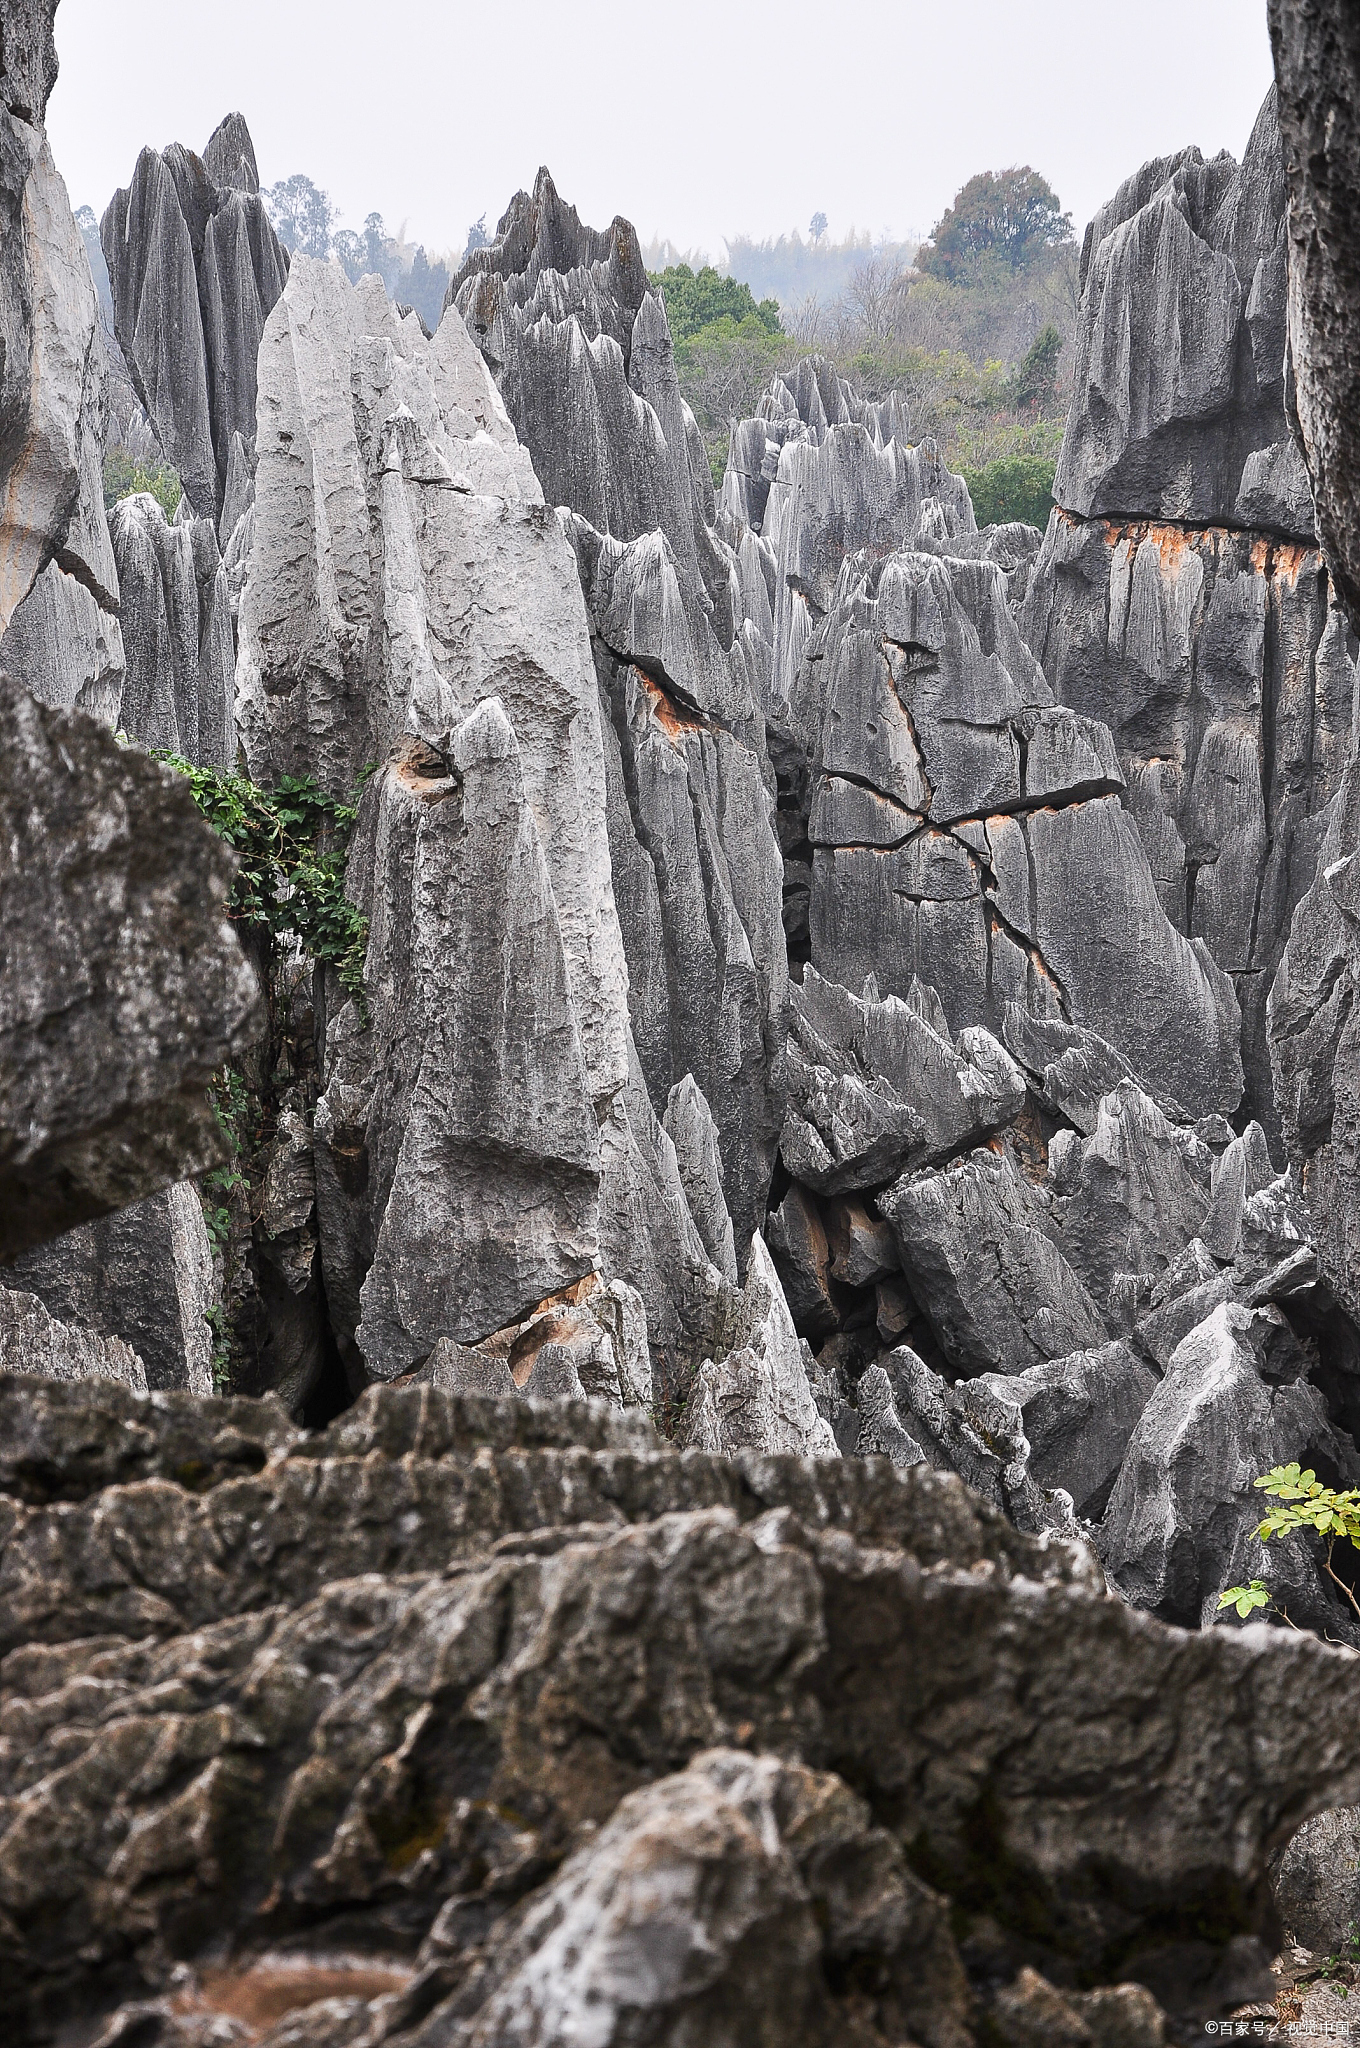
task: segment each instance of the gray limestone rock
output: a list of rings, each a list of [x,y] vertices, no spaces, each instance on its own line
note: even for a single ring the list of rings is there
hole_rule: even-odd
[[[103,608],[85,585],[53,561],[41,572],[0,639],[0,670],[20,680],[37,699],[61,710],[82,710],[110,728],[118,726],[126,666],[121,621]]]
[[[685,1444],[713,1455],[728,1455],[740,1450],[787,1453],[803,1456],[835,1456],[838,1450],[832,1431],[815,1406],[808,1374],[809,1354],[800,1342],[778,1275],[759,1233],[753,1240],[745,1287],[728,1329],[732,1349],[720,1359],[705,1361],[699,1371],[687,1407],[683,1432]]]
[[[0,1269],[0,1285],[34,1296],[62,1323],[128,1345],[144,1366],[144,1384],[154,1389],[181,1388],[198,1395],[213,1392],[212,1333],[205,1317],[214,1300],[212,1251],[196,1189],[183,1181],[130,1207],[99,1218],[25,1252]]]
[[[123,498],[114,509],[110,530],[122,588],[122,616],[126,663],[119,721],[122,730],[147,745],[165,749],[201,765],[228,768],[236,766],[237,742],[234,711],[235,653],[228,582],[211,517],[168,523],[158,500],[145,492]]]
[[[935,993],[913,980],[905,995],[878,999],[869,982],[861,998],[809,968],[791,991],[786,1080],[788,1102],[780,1146],[785,1165],[800,1181],[824,1194],[880,1186],[907,1168],[943,1159],[1008,1123],[1024,1105],[1024,1076],[988,1031],[971,1026],[954,1039]]]
[[[669,1093],[662,1125],[675,1147],[678,1167],[686,1199],[709,1258],[734,1286],[738,1280],[732,1221],[725,1202],[717,1130],[705,1098],[689,1073]]]
[[[1252,1109],[1274,1130],[1264,1007],[1294,909],[1312,881],[1327,807],[1339,785],[1350,743],[1354,645],[1316,549],[1251,531],[1191,530],[1147,519],[1083,521],[1061,510],[1053,516],[1019,622],[1061,702],[1111,727],[1128,790],[1125,801],[1146,848],[1158,898],[1176,930],[1202,942],[1236,986],[1243,1013],[1243,1057]]]
[[[1085,234],[1072,406],[1053,491],[1058,504],[1081,515],[1144,516],[1191,524],[1259,524],[1298,539],[1312,539],[1312,504],[1302,464],[1290,445],[1286,415],[1284,169],[1274,90],[1259,114],[1240,167],[1225,152],[1207,164],[1195,148],[1146,165],[1098,212]]]
[[[81,583],[104,610],[117,613],[118,588],[103,507],[101,465],[108,404],[103,355],[95,343],[98,321],[96,296],[83,244],[41,126],[6,111],[5,167],[0,182],[0,269],[5,279],[1,320],[7,359],[0,389],[0,631],[7,627],[42,569],[52,560]]]
[[[0,1371],[9,1374],[34,1375],[51,1380],[99,1379],[114,1382],[140,1394],[147,1392],[147,1376],[141,1360],[128,1343],[85,1326],[72,1325],[55,1317],[37,1296],[18,1287],[0,1284]]]
[[[1063,1152],[1060,1184],[1066,1200],[1060,1238],[1065,1253],[1114,1328],[1119,1323],[1114,1284],[1123,1275],[1160,1277],[1193,1240],[1205,1238],[1211,1212],[1211,1179],[1216,1163],[1194,1133],[1170,1124],[1160,1108],[1132,1080],[1123,1081],[1100,1101],[1093,1134]]]
[[[855,1388],[855,1407],[847,1411],[854,1424],[853,1442],[842,1442],[844,1453],[860,1457],[885,1456],[900,1470],[926,1461],[926,1452],[904,1424],[897,1409],[896,1384],[881,1365],[874,1365],[863,1373]],[[843,1418],[838,1416],[835,1423],[839,1443],[844,1435]]]
[[[955,1472],[1021,1528],[1033,1532],[1075,1533],[1072,1491],[1061,1474],[1064,1459],[1054,1455],[1056,1430],[1049,1430],[1044,1447],[1049,1476],[1041,1483],[1032,1469],[1025,1408],[1034,1391],[1028,1376],[985,1375],[951,1384],[932,1371],[908,1345],[891,1350],[874,1371],[892,1392],[893,1411],[907,1437],[936,1470]],[[1092,1446],[1073,1441],[1071,1463],[1078,1485],[1086,1478],[1091,1461],[1080,1456]],[[881,1404],[881,1389],[872,1383],[869,1392],[870,1413]],[[1080,1431],[1070,1428],[1066,1434],[1076,1440]],[[1054,1375],[1070,1361],[1049,1369]]]
[[[675,1951],[663,1929],[713,1928],[717,1971],[747,1903],[778,1897],[768,1939],[808,1941],[808,1981],[821,1998],[847,1980],[886,2040],[904,2011],[926,2048],[968,2048],[971,2033],[944,2031],[958,1979],[946,1917],[897,1859],[964,1871],[983,1815],[1004,1843],[1014,1884],[949,1900],[960,1932],[1006,1957],[1003,1982],[1036,1952],[1057,1979],[1079,1974],[1109,2006],[1132,1975],[1202,2026],[1221,1968],[1272,1927],[1265,1857],[1309,1815],[1360,1794],[1351,1659],[1291,1631],[1178,1633],[1110,1598],[1085,1547],[1065,1536],[1026,1537],[949,1475],[877,1460],[715,1459],[658,1448],[646,1424],[598,1405],[457,1399],[430,1387],[372,1389],[325,1433],[296,1433],[271,1403],[216,1403],[30,1380],[0,1382],[8,1716],[25,1730],[0,1769],[0,1857],[10,2009],[22,2040],[78,2015],[84,2026],[230,1942],[243,1959],[272,1944],[284,1911],[295,1968],[349,1945],[385,1954],[398,1924],[420,1988],[379,2008],[314,2007],[306,2038],[340,2045],[361,2021],[408,2045],[433,2012],[452,2028],[494,2007],[502,2034],[524,1999],[577,1996],[572,1934],[579,1924],[595,1992],[624,2000],[633,1981],[592,1966],[602,1930],[652,1959],[634,2013]],[[856,1973],[856,1956],[913,1957],[898,2006],[889,1976]],[[1226,1901],[1212,1940],[1180,1936],[1208,1894]],[[678,2026],[704,1995],[690,1977],[666,2010]],[[695,1893],[707,1842],[720,1866]],[[834,2008],[826,2040],[844,2037],[847,2012]]]
[[[998,566],[906,551],[885,560],[851,556],[842,567],[834,603],[806,645],[796,691],[813,786],[808,829],[813,848],[809,927],[812,962],[821,973],[854,987],[871,971],[885,993],[906,994],[915,976],[936,987],[951,1027],[1002,1027],[1007,1002],[1095,1031],[1153,1088],[1198,1112],[1235,1107],[1241,1092],[1240,1019],[1234,986],[1199,941],[1191,943],[1167,921],[1138,828],[1116,797],[1124,782],[1107,728],[1055,704],[1044,675],[1015,630]]]
[[[130,186],[115,193],[100,228],[114,306],[115,332],[139,399],[153,422],[166,459],[177,469],[195,515],[217,522],[224,504],[234,434],[249,439],[255,432],[257,355],[265,323],[286,282],[288,263],[259,195],[253,148],[243,118],[237,113],[218,126],[203,160],[176,143],[163,153],[147,148],[140,154]]]
[[[1230,1303],[1220,1306],[1179,1345],[1134,1432],[1098,1536],[1101,1553],[1112,1580],[1131,1603],[1192,1627],[1211,1623],[1223,1588],[1263,1577],[1297,1626],[1318,1628],[1343,1641],[1360,1641],[1360,1632],[1321,1574],[1309,1540],[1298,1534],[1274,1540],[1265,1551],[1253,1534],[1264,1510],[1252,1478],[1289,1459],[1334,1470],[1346,1486],[1360,1478],[1358,1454],[1330,1427],[1321,1393],[1297,1374],[1300,1355],[1278,1308],[1249,1309]]]
[[[726,1202],[741,1249],[763,1217],[779,1126],[778,1072],[785,1025],[787,966],[781,911],[782,873],[770,798],[757,753],[713,720],[684,710],[635,663],[617,659],[596,639],[610,854],[629,982],[628,1004],[637,1052],[657,1114],[664,1113],[671,1089],[689,1072],[702,1091],[717,1128]]]
[[[622,1084],[627,1068],[626,972],[611,884],[597,690],[586,621],[570,550],[551,516],[484,364],[452,310],[431,342],[413,316],[399,317],[371,279],[355,290],[337,267],[298,257],[261,340],[258,454],[251,565],[239,612],[238,718],[252,775],[267,783],[286,774],[310,774],[335,795],[347,798],[366,767],[408,736],[440,749],[476,704],[499,693],[518,743],[526,791],[549,868],[593,1098],[603,1106]]]
[[[1316,503],[1318,530],[1353,625],[1360,629],[1360,557],[1357,553],[1356,479],[1360,472],[1356,440],[1356,370],[1352,339],[1360,298],[1360,263],[1357,259],[1357,109],[1360,104],[1360,42],[1353,14],[1340,0],[1310,0],[1304,5],[1271,0],[1268,13],[1278,89],[1285,180],[1288,192],[1289,338],[1295,376],[1297,418]]]
[[[1288,1938],[1320,1957],[1349,1956],[1360,1919],[1360,1809],[1347,1807],[1320,1814],[1304,1824],[1274,1861],[1273,1882],[1275,1901]]]
[[[899,1271],[896,1241],[890,1226],[868,1208],[863,1200],[851,1195],[830,1199],[825,1206],[826,1228],[831,1257],[831,1273],[842,1285],[857,1288],[875,1284]]]
[[[984,1384],[1002,1407],[1014,1407],[1029,1448],[1027,1475],[1041,1490],[1063,1489],[1071,1498],[1078,1514],[1090,1519],[1103,1512],[1109,1488],[1119,1470],[1130,1439],[1157,1384],[1157,1377],[1123,1341],[1035,1364],[1017,1375],[985,1375],[982,1380],[965,1382],[959,1390],[967,1400]]]
[[[978,1150],[946,1167],[905,1177],[877,1199],[877,1206],[894,1228],[906,1277],[953,1369],[967,1377],[994,1370],[1013,1375],[1036,1363],[1105,1344],[1108,1333],[1093,1300],[1059,1248],[1059,1233],[1037,1194],[1019,1172],[1009,1151]]]
[[[1018,1003],[1007,1004],[1002,1033],[1006,1046],[1028,1076],[1045,1107],[1087,1137],[1096,1130],[1102,1099],[1122,1082],[1137,1080],[1125,1057],[1097,1033],[1054,1017],[1035,1017]],[[1159,1104],[1177,1123],[1190,1121],[1177,1104]]]
[[[839,1308],[831,1290],[831,1253],[824,1221],[814,1196],[798,1182],[793,1182],[778,1207],[769,1213],[766,1236],[797,1326],[814,1342],[829,1334],[840,1322]]]
[[[183,779],[116,744],[93,720],[40,706],[11,683],[0,687],[0,917],[6,936],[0,1006],[0,1258],[215,1163],[223,1142],[207,1099],[208,1076],[251,1038],[257,1019],[257,987],[225,912],[235,858],[199,817]]]
[[[698,1754],[687,1768],[624,1798],[596,1838],[583,1846],[541,1890],[510,1933],[480,1965],[472,1992],[437,2008],[427,2026],[440,2027],[449,2008],[476,2006],[478,2039],[490,2045],[584,2034],[602,2048],[623,2048],[624,2042],[676,2040],[676,2023],[714,2045],[758,2040],[821,2043],[840,2038],[858,1997],[834,1990],[872,1967],[878,2002],[891,2007],[925,2048],[965,2048],[973,2041],[971,1993],[948,1924],[947,1902],[912,1873],[894,1836],[873,1824],[868,1806],[834,1775],[730,1748]],[[451,1910],[430,1932],[429,1954],[458,1956],[463,1944],[457,1913]]]
[[[1356,850],[1360,843],[1360,766],[1351,762],[1331,812],[1312,887],[1297,908],[1268,1004],[1268,1027],[1276,1101],[1292,1166],[1306,1195],[1322,1274],[1351,1318],[1360,1318],[1360,1293],[1355,1280],[1360,1233],[1360,1022],[1355,1001],[1360,926],[1353,915]]]
[[[360,1142],[365,1162],[356,1208],[372,1256],[359,1291],[360,1324],[352,1334],[371,1373],[390,1378],[427,1356],[441,1336],[474,1342],[591,1271],[598,1256],[599,1139],[554,894],[526,790],[517,740],[501,703],[486,699],[453,734],[448,762],[414,753],[382,771],[366,796],[369,948],[364,980],[369,1017],[362,1054],[368,1094]],[[338,1059],[329,1077],[330,1119],[317,1133],[334,1155],[345,1062]],[[340,1253],[322,1205],[323,1257]],[[327,1284],[333,1299],[353,1292],[353,1274],[339,1291]]]

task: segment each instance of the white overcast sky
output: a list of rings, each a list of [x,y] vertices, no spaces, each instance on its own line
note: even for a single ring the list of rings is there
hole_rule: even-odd
[[[73,202],[102,209],[145,143],[202,146],[223,112],[239,107],[252,129],[264,183],[301,170],[329,191],[351,227],[372,209],[432,248],[461,247],[467,223],[486,211],[489,227],[542,161],[591,225],[624,213],[646,238],[655,232],[721,257],[723,236],[801,228],[821,209],[838,236],[850,227],[925,233],[971,173],[1027,161],[1047,175],[1078,226],[1140,161],[1190,142],[1240,155],[1271,76],[1263,0],[839,0],[688,0],[680,7],[630,0],[116,0],[60,0],[56,28],[61,74],[49,108],[49,134]]]

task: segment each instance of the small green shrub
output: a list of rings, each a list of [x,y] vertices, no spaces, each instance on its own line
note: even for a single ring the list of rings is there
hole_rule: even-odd
[[[272,790],[265,790],[237,772],[195,765],[181,757],[157,750],[155,755],[187,778],[196,806],[212,826],[242,856],[229,905],[230,914],[274,938],[293,935],[312,958],[333,966],[343,987],[362,1008],[367,921],[344,893],[344,874],[359,792],[348,805],[328,795],[311,778],[286,777]]]
[[[173,520],[182,497],[182,485],[176,469],[167,465],[146,465],[136,462],[121,445],[106,449],[103,465],[103,488],[105,509],[110,511],[118,501],[132,494],[146,492],[156,498],[168,520]]]
[[[1301,1469],[1297,1462],[1273,1469],[1255,1479],[1254,1485],[1278,1501],[1254,1532],[1263,1541],[1299,1530],[1310,1530],[1327,1540],[1322,1566],[1360,1618],[1360,1601],[1331,1565],[1336,1542],[1343,1539],[1360,1551],[1360,1488],[1337,1491],[1320,1484],[1313,1469]],[[1232,1587],[1219,1594],[1219,1611],[1232,1605],[1244,1619],[1255,1607],[1267,1605],[1271,1597],[1264,1581],[1253,1579],[1247,1587]]]

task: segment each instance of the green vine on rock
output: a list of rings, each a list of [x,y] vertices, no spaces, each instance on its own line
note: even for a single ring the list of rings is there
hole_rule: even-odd
[[[346,896],[344,885],[347,856],[365,773],[350,802],[344,804],[321,789],[311,777],[288,776],[267,791],[236,771],[198,765],[166,750],[153,750],[153,756],[186,777],[197,809],[242,858],[229,903],[229,914],[276,939],[292,935],[313,959],[333,966],[342,985],[363,1014],[363,974],[367,943],[367,919]]]

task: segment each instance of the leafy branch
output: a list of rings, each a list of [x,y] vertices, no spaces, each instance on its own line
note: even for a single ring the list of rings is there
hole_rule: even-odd
[[[1254,1480],[1254,1485],[1278,1501],[1254,1531],[1261,1541],[1307,1529],[1327,1539],[1323,1567],[1360,1619],[1360,1601],[1331,1564],[1336,1542],[1344,1539],[1360,1550],[1360,1489],[1335,1490],[1322,1485],[1312,1469],[1301,1469],[1297,1462],[1277,1467]],[[1253,1579],[1247,1587],[1231,1587],[1219,1595],[1219,1610],[1232,1605],[1244,1619],[1255,1607],[1266,1605],[1271,1597],[1263,1581]]]

